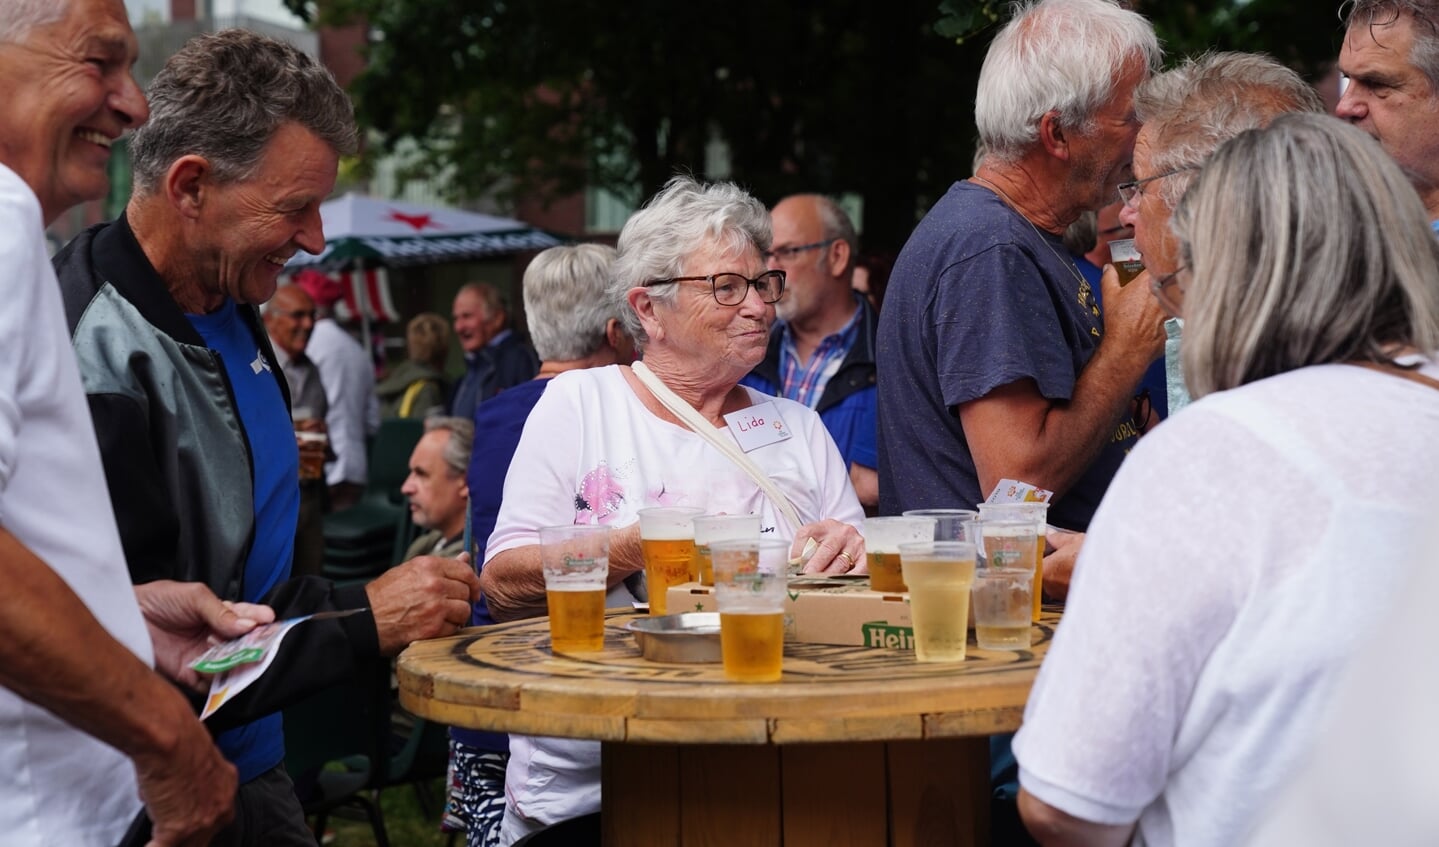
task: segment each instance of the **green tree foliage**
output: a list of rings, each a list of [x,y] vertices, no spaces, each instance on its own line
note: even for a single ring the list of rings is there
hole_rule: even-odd
[[[376,131],[387,148],[408,137],[420,142],[422,170],[452,173],[446,187],[457,199],[479,195],[561,197],[588,185],[605,187],[634,201],[650,194],[678,170],[711,177],[729,175],[768,202],[794,190],[861,195],[867,244],[897,250],[917,219],[954,180],[968,174],[974,139],[972,98],[985,46],[1008,5],[996,0],[794,0],[732,0],[718,5],[642,0],[605,4],[574,0],[323,0],[321,22],[367,21],[372,31],[368,68],[351,87],[362,124]],[[1326,41],[1301,37],[1316,14],[1312,0],[1234,0],[1150,0],[1140,9],[1155,18],[1172,50],[1191,52],[1208,45],[1269,50],[1306,68],[1333,51]],[[729,148],[729,174],[706,172],[706,151],[717,138]],[[301,14],[315,14],[314,0],[285,0]],[[1319,30],[1332,34],[1337,23],[1331,14]],[[1279,36],[1282,50],[1265,42]]]

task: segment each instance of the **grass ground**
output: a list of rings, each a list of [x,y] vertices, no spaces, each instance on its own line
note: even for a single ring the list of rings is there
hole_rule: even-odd
[[[445,847],[448,837],[439,831],[438,815],[443,803],[444,787],[443,778],[429,782],[430,794],[434,801],[428,817],[423,814],[414,789],[408,785],[388,789],[381,794],[381,806],[390,844],[394,847]],[[327,847],[377,847],[369,822],[359,813],[341,811],[347,818],[330,817],[327,827],[333,834],[333,839],[326,842]],[[464,847],[464,838],[460,834],[453,843],[458,847]]]

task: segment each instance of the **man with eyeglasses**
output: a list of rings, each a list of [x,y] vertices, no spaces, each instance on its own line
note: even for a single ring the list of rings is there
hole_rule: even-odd
[[[1183,285],[1177,241],[1168,225],[1174,208],[1205,160],[1220,144],[1245,130],[1265,126],[1279,114],[1296,111],[1322,111],[1323,105],[1316,91],[1291,70],[1266,57],[1254,54],[1218,53],[1191,60],[1144,83],[1135,91],[1135,111],[1142,125],[1135,144],[1133,162],[1134,179],[1119,186],[1120,220],[1133,227],[1136,244],[1147,268],[1131,285],[1150,289],[1169,318],[1163,323],[1166,336],[1164,353],[1168,414],[1175,414],[1189,402],[1179,363]],[[1065,593],[1082,543],[1082,535],[1052,536],[1057,551],[1045,560],[1046,588],[1059,597]]]
[[[1374,137],[1406,173],[1419,193],[1435,229],[1439,231],[1439,123],[1439,0],[1347,0],[1339,9],[1346,22],[1346,34],[1337,65],[1348,81],[1334,113]]]
[[[1293,71],[1262,55],[1236,53],[1209,54],[1161,74],[1137,89],[1134,105],[1142,126],[1135,143],[1133,166],[1135,179],[1120,186],[1121,221],[1134,227],[1136,245],[1147,269],[1135,282],[1150,287],[1170,318],[1166,323],[1166,358],[1171,376],[1168,381],[1171,414],[1189,401],[1178,368],[1178,340],[1181,332],[1182,278],[1177,240],[1168,225],[1172,212],[1204,162],[1220,144],[1243,131],[1265,126],[1281,113],[1324,110],[1318,93]]]
[[[1119,186],[1120,221],[1132,225],[1146,269],[1129,287],[1152,292],[1171,318],[1164,324],[1169,337],[1166,346],[1171,415],[1189,401],[1177,367],[1184,274],[1177,241],[1169,225],[1173,210],[1203,164],[1221,144],[1246,130],[1266,126],[1278,115],[1296,111],[1322,112],[1323,104],[1316,91],[1291,70],[1262,55],[1219,52],[1188,61],[1141,84],[1134,95],[1135,112],[1142,124],[1134,145],[1133,179]],[[1013,746],[1020,765],[1020,810],[1031,831],[1065,844],[1120,843],[1131,826],[1113,827],[1099,822],[1101,803],[1132,790],[1132,781],[1116,780],[1112,773],[1092,772],[1079,757],[1026,744],[1023,730]],[[1073,534],[1055,542],[1060,548],[1045,560],[1045,587],[1065,592],[1085,536]],[[1067,719],[1052,712],[1025,716],[1045,729]],[[1153,796],[1131,798],[1141,806]]]
[[[774,241],[765,258],[769,267],[786,271],[784,296],[776,304],[777,317],[765,358],[741,383],[804,404],[817,411],[842,455],[861,503],[869,510],[878,505],[876,434],[876,373],[873,344],[878,318],[865,299],[852,290],[857,238],[850,217],[832,199],[812,193],[785,197],[771,211]]]
[[[991,44],[979,80],[975,117],[987,152],[973,179],[956,183],[920,223],[896,262],[879,327],[880,513],[927,507],[975,507],[1004,479],[1016,479],[1054,492],[1049,521],[1069,529],[1084,530],[1118,466],[1138,436],[1129,408],[1141,375],[1162,350],[1161,314],[1146,290],[1119,286],[1113,272],[1106,273],[1103,317],[1091,287],[1070,258],[1059,235],[1084,211],[1106,205],[1128,172],[1134,136],[1133,90],[1159,66],[1161,50],[1149,21],[1109,0],[1045,0],[1024,5]]]

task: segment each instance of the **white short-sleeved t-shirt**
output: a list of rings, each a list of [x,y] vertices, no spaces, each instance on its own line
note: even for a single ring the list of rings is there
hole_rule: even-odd
[[[104,475],[103,466],[65,321],[59,287],[46,253],[39,204],[30,188],[7,168],[0,166],[0,251],[6,269],[0,275],[0,419],[0,525],[65,580],[106,630],[148,664],[152,661],[151,645],[130,582]],[[75,729],[8,690],[0,688],[0,840],[7,845],[89,845],[113,847],[140,808],[133,764],[117,750]]]
[[[1344,364],[1306,368],[1204,398],[1146,436],[1124,464],[1097,513],[1081,554],[1066,612],[1036,683],[1014,746],[1023,787],[1042,801],[1081,819],[1110,824],[1137,822],[1135,845],[1231,845],[1240,842],[1256,814],[1294,772],[1322,716],[1333,681],[1353,647],[1402,587],[1409,557],[1433,519],[1416,493],[1433,489],[1439,462],[1439,391],[1408,380]],[[1427,363],[1424,373],[1439,377],[1439,368]]]
[[[554,378],[529,416],[505,482],[502,505],[486,551],[486,560],[505,550],[538,543],[539,527],[576,524],[626,526],[637,520],[637,510],[653,506],[694,506],[710,512],[760,513],[762,532],[792,541],[793,532],[755,482],[722,453],[687,428],[664,421],[652,414],[629,386],[619,366],[568,372]],[[818,415],[803,405],[747,389],[756,403],[773,402],[793,437],[747,453],[790,499],[804,523],[830,518],[859,527],[864,513],[849,481],[848,470]],[[599,742],[512,735],[506,787],[511,812],[544,825],[599,810]]]

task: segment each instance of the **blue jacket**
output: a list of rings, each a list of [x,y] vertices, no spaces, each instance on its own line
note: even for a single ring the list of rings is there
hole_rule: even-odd
[[[864,297],[856,297],[861,311],[856,339],[836,372],[827,383],[815,408],[835,442],[846,464],[855,464],[877,469],[877,396],[874,342],[878,317]],[[740,383],[777,397],[781,392],[780,356],[784,324],[778,321],[772,329],[765,359],[744,378]]]

